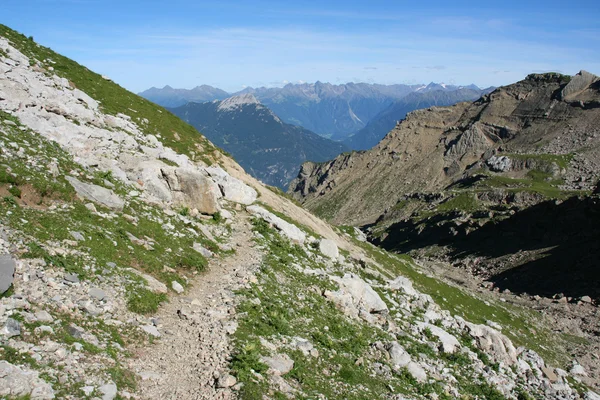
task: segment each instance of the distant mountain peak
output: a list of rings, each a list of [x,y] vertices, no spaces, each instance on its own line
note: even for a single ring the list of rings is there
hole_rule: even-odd
[[[242,106],[243,105],[256,104],[260,104],[256,97],[251,93],[245,93],[235,96],[233,96],[224,100],[219,104],[218,109],[220,111],[229,111]]]

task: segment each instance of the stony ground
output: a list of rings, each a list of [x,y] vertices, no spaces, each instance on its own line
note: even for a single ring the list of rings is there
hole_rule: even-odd
[[[235,249],[235,254],[226,258],[211,260],[208,271],[198,276],[192,283],[192,287],[188,292],[173,297],[154,317],[161,335],[154,345],[136,349],[137,358],[133,363],[133,368],[142,379],[139,394],[140,398],[181,399],[228,399],[235,398],[235,378],[230,375],[229,364],[233,347],[229,338],[237,327],[235,306],[236,300],[233,292],[253,280],[253,273],[261,261],[261,254],[254,248],[248,219],[240,215],[232,225],[232,231],[228,241]]]

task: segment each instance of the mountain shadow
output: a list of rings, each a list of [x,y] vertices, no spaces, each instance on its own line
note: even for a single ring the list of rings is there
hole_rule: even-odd
[[[508,289],[515,293],[526,293],[534,295],[549,296],[559,293],[576,298],[587,295],[600,300],[600,198],[594,196],[582,198],[573,197],[559,204],[554,201],[543,202],[518,212],[506,219],[497,222],[491,221],[469,233],[467,227],[454,223],[460,213],[440,215],[431,218],[426,224],[407,221],[394,224],[388,229],[389,235],[375,244],[396,252],[405,252],[433,245],[448,246],[450,258],[457,259],[481,257],[481,261],[491,275],[488,279],[501,290]]]

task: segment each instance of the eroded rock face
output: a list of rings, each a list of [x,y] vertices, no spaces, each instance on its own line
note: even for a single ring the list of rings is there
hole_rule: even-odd
[[[161,172],[171,192],[174,205],[188,207],[191,209],[196,209],[201,213],[213,215],[221,209],[218,200],[220,193],[218,186],[209,178],[198,171],[190,168],[179,168],[173,169],[163,168]]]
[[[513,344],[507,337],[497,330],[485,325],[478,325],[467,323],[471,335],[477,342],[478,347],[483,350],[497,362],[503,362],[507,365],[514,365],[517,361],[517,352]]]
[[[210,176],[219,186],[225,199],[241,204],[249,205],[256,201],[257,195],[257,191],[241,181],[231,176],[220,167],[209,167],[205,170]]]

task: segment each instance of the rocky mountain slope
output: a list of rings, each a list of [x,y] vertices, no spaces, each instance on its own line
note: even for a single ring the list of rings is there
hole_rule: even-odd
[[[354,150],[366,150],[375,146],[389,131],[393,129],[397,122],[405,118],[406,114],[417,109],[428,108],[435,106],[447,106],[466,101],[472,101],[478,99],[482,95],[491,92],[493,88],[482,90],[476,87],[472,88],[442,87],[432,86],[435,84],[431,84],[426,87],[411,93],[404,97],[395,101],[368,122],[366,126],[351,136],[343,140],[343,143]]]
[[[178,107],[186,104],[190,102],[196,102],[198,103],[216,100],[222,100],[231,96],[228,93],[218,88],[207,85],[201,85],[191,89],[179,89],[173,88],[167,85],[162,88],[153,87],[144,91],[139,93],[139,95],[155,103],[165,107]]]
[[[508,301],[497,301],[487,293],[472,294],[428,276],[411,257],[393,255],[372,246],[355,229],[336,229],[259,183],[175,116],[0,24],[0,254],[0,396],[9,399],[199,399],[263,398],[396,399],[450,398],[491,399],[516,398],[598,399],[589,387],[598,384],[591,368],[570,356],[584,338],[555,334],[545,316]]]
[[[296,174],[301,164],[308,160],[318,162],[328,160],[347,150],[343,144],[328,140],[300,127],[284,123],[269,109],[263,105],[251,94],[245,94],[232,97],[225,100],[202,103],[191,103],[172,109],[173,113],[192,125],[218,146],[230,153],[248,173],[265,183],[285,190]]]

